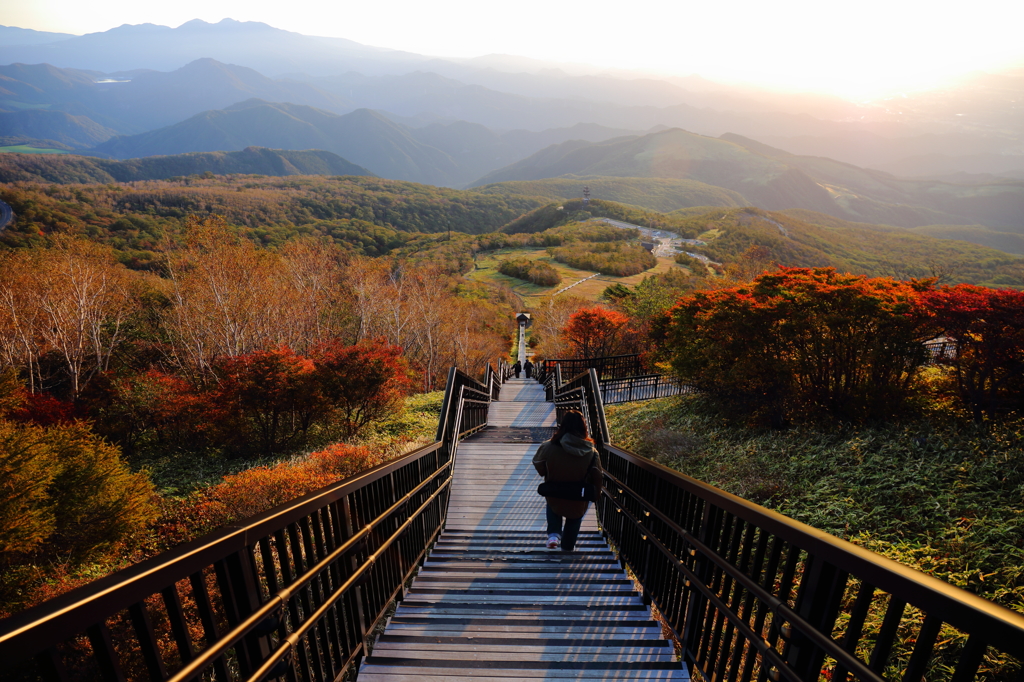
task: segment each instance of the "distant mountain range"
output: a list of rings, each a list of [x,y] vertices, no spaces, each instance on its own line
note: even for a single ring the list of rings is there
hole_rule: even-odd
[[[305,175],[340,175],[373,176],[371,172],[327,151],[298,151],[250,147],[241,151],[194,153],[169,156],[154,156],[123,161],[76,156],[50,156],[23,154],[0,154],[0,182],[7,183],[21,181],[64,183],[101,183],[157,180],[201,174],[211,172],[218,175],[233,174],[252,174],[272,176]]]
[[[126,177],[182,165],[174,174],[250,172],[371,173],[384,177],[444,186],[488,185],[488,191],[563,197],[583,178],[623,202],[665,210],[703,205],[813,210],[847,220],[912,227],[951,225],[996,230],[990,241],[1007,231],[1024,233],[1024,146],[1024,72],[977,74],[945,89],[910,94],[893,103],[851,103],[833,97],[765,92],[720,85],[696,77],[656,78],[640,74],[612,74],[503,55],[451,61],[282,30],[261,23],[226,20],[213,24],[195,20],[176,28],[132,24],[79,37],[0,26],[0,88],[0,144],[59,148],[131,161],[128,166],[104,166],[85,161],[33,159],[31,177],[45,177],[44,164],[81,164],[82,177]]]
[[[592,125],[534,133],[519,130],[498,134],[480,125],[462,122],[413,128],[395,122],[377,112],[362,108],[342,116],[311,107],[252,99],[223,109],[203,112],[174,125],[138,135],[110,139],[96,147],[95,152],[119,158],[128,158],[201,151],[236,150],[255,145],[282,149],[322,149],[333,152],[384,177],[436,185],[461,186],[488,172],[513,162],[549,144],[576,137],[603,140],[631,133]]]
[[[329,75],[356,68],[367,73],[400,73],[430,61],[428,57],[399,51],[366,46],[346,39],[314,37],[282,30],[257,22],[241,22],[228,19],[212,24],[197,19],[173,28],[151,24],[124,25],[102,32],[70,37],[44,44],[16,45],[4,44],[0,49],[0,63],[47,63],[59,66],[113,73],[143,69],[170,71],[201,57],[211,57],[220,61],[241,64],[269,74],[298,73]]]
[[[43,44],[77,37],[72,34],[40,31],[15,27],[4,26],[0,25],[0,45],[9,46],[19,46]]]
[[[639,136],[624,137],[600,143],[568,142],[548,148],[482,178],[474,186],[514,183],[555,178],[596,176],[634,178],[672,178],[692,180],[737,192],[747,204],[769,209],[808,209],[852,221],[910,227],[940,224],[982,225],[1004,231],[1024,233],[1024,182],[1009,180],[979,185],[954,184],[935,181],[912,181],[819,157],[797,156],[737,135],[710,138],[675,129]],[[527,182],[524,192],[533,191]]]
[[[300,35],[260,23],[225,20],[215,24],[194,20],[175,28],[152,25],[128,25],[79,37],[5,28],[0,33],[14,37],[0,41],[0,64],[49,64],[82,72],[101,82],[106,77],[131,83],[93,83],[94,97],[54,98],[36,104],[0,93],[0,109],[8,110],[43,105],[85,117],[125,135],[170,125],[202,111],[222,108],[249,98],[308,105],[341,114],[360,108],[375,109],[422,123],[463,120],[501,131],[511,129],[544,130],[590,123],[618,129],[648,130],[656,126],[678,127],[715,138],[730,131],[797,154],[825,156],[861,166],[931,176],[931,162],[940,158],[943,173],[1024,173],[1024,151],[1019,141],[1024,133],[1024,71],[974,75],[943,89],[903,94],[897,108],[887,101],[853,103],[833,97],[802,93],[778,93],[715,84],[697,77],[659,78],[638,74],[608,72],[505,55],[491,55],[469,60],[449,60],[364,45],[349,40]],[[255,83],[250,75],[206,86],[206,76],[198,69],[173,75],[198,59],[256,71],[264,81]]]
[[[303,83],[272,80],[249,68],[224,64],[211,59],[199,59],[168,73],[153,71],[138,71],[122,79],[100,78],[101,74],[73,69],[59,69],[48,64],[0,66],[0,108],[23,111],[27,114],[37,111],[58,110],[87,116],[119,133],[134,134],[177,123],[202,111],[222,108],[250,98],[304,104],[340,113],[350,111],[354,108],[348,100]]]

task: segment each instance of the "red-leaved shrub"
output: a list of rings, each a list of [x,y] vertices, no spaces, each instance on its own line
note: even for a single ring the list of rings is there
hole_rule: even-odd
[[[978,422],[1002,410],[1019,409],[1024,405],[1024,292],[992,289],[972,285],[963,284],[951,287],[943,287],[926,294],[925,301],[935,316],[936,322],[952,343],[954,352],[944,361],[952,367],[960,397]]]
[[[821,415],[854,420],[887,417],[898,411],[910,394],[913,380],[926,356],[923,342],[938,333],[930,314],[920,299],[931,283],[839,274],[832,268],[785,268],[759,276],[748,284],[715,291],[698,292],[681,299],[669,313],[663,339],[674,370],[684,380],[739,412],[756,415],[777,425],[791,418]]]

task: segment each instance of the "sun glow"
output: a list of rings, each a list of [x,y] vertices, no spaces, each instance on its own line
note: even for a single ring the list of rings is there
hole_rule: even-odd
[[[213,22],[228,17],[243,21],[261,21],[280,28],[307,34],[347,38],[361,43],[443,57],[468,58],[497,52],[554,61],[677,75],[699,74],[705,78],[767,87],[818,91],[859,99],[926,87],[965,72],[1024,64],[1024,42],[1019,40],[1019,27],[1024,21],[1024,3],[980,0],[968,6],[946,0],[866,0],[856,4],[798,0],[769,3],[752,0],[729,0],[717,3],[681,3],[664,0],[640,0],[611,10],[578,1],[552,3],[540,0],[523,0],[515,5],[458,0],[429,3],[400,0],[329,5],[303,0],[285,4],[260,0],[181,0],[175,3],[139,3],[134,0],[105,0],[85,4],[68,0],[36,0],[5,6],[3,23],[29,28],[77,33],[100,31],[125,23],[152,23],[175,26],[195,18]]]

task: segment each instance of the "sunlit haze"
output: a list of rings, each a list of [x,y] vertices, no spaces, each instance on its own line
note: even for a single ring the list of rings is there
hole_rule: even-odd
[[[791,0],[775,3],[741,0],[699,4],[648,0],[613,4],[527,0],[506,4],[451,0],[429,3],[407,0],[335,3],[217,0],[181,0],[171,3],[146,3],[130,0],[85,3],[69,0],[0,0],[0,24],[40,30],[81,34],[107,30],[121,24],[153,23],[175,27],[191,19],[257,21],[304,34],[347,38],[365,44],[437,56],[466,58],[498,53],[555,61],[678,75],[697,74],[712,80],[824,92],[854,98],[867,98],[896,90],[928,87],[965,72],[1024,65],[1024,43],[1018,34],[1024,19],[1024,3],[988,0],[970,3],[876,0],[852,3]]]

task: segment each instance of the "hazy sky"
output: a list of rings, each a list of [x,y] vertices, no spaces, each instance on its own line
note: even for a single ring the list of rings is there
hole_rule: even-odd
[[[929,85],[956,73],[1024,64],[1024,3],[1019,0],[975,0],[969,3],[946,0],[861,0],[852,3],[833,0],[704,0],[700,2],[641,0],[614,3],[538,0],[498,3],[475,0],[368,0],[321,3],[304,0],[176,0],[172,2],[146,2],[138,0],[0,0],[0,24],[79,34],[105,30],[124,23],[150,23],[177,26],[196,17],[213,23],[223,18],[264,22],[273,26],[310,35],[343,37],[367,44],[438,56],[467,57],[498,53],[631,69],[646,69],[683,75],[694,73],[713,79],[827,91],[859,98],[895,88],[909,89]]]

